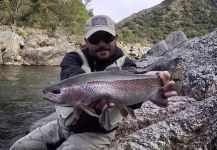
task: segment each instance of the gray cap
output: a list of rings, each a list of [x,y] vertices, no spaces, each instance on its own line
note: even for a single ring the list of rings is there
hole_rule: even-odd
[[[109,17],[104,15],[99,15],[92,17],[88,19],[85,25],[85,29],[84,30],[85,34],[85,38],[88,38],[93,34],[98,31],[105,31],[113,35],[114,36],[116,35],[115,28],[115,24],[113,20]]]

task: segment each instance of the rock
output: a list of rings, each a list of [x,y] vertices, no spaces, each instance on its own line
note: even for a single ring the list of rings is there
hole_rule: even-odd
[[[3,63],[2,52],[0,50],[0,65],[4,64]]]
[[[147,52],[150,48],[145,46],[141,46],[139,43],[133,44],[125,44],[122,42],[118,42],[117,46],[118,44],[118,48],[119,47],[122,49],[125,55],[134,60],[137,60],[138,59]]]
[[[118,129],[116,135],[116,141],[118,140],[120,141],[124,138],[122,137],[126,137],[130,134],[134,134],[137,131],[141,129],[145,128],[160,121],[162,121],[172,116],[177,113],[182,111],[186,109],[194,103],[197,102],[195,99],[189,97],[177,96],[176,97],[172,97],[168,99],[169,103],[169,106],[166,108],[161,108],[149,101],[145,102],[141,107],[141,109],[136,109],[135,113],[137,117],[137,119],[134,119],[130,117],[130,116],[126,118],[122,124]]]
[[[66,42],[53,46],[48,46],[36,48],[25,48],[21,51],[20,55],[22,56],[24,63],[24,64],[29,65],[46,65],[51,66],[56,65],[60,65],[60,64],[65,53],[75,50],[75,46],[74,48],[69,42],[65,41]]]
[[[147,53],[147,55],[156,56],[154,57],[159,57],[163,55],[163,54],[169,50],[169,49],[165,41],[166,40],[163,40],[153,46]]]
[[[180,31],[173,32],[166,37],[165,41],[167,46],[169,50],[172,49],[176,48],[176,47],[185,42],[188,40],[186,36],[183,32],[179,30]]]
[[[172,74],[173,78],[179,82],[179,93],[186,96],[171,97],[169,100],[171,102],[168,108],[164,109],[160,108],[157,109],[150,104],[144,103],[141,109],[136,110],[136,115],[138,116],[138,120],[134,120],[130,118],[127,118],[117,131],[117,138],[111,149],[158,149],[187,149],[191,150],[206,149],[217,149],[216,140],[217,142],[217,113],[216,109],[217,105],[217,89],[216,91],[217,83],[216,74],[217,70],[216,68],[217,60],[216,54],[217,36],[217,29],[211,33],[206,35],[203,37],[186,40],[185,38],[176,37],[170,36],[176,39],[184,39],[179,42],[175,40],[175,44],[166,39],[167,42],[161,42],[153,46],[152,51],[147,53],[139,60],[135,61],[138,67],[139,68],[144,71],[159,70],[169,70]],[[165,43],[167,44],[168,48],[167,50]],[[176,104],[179,100],[181,103]],[[182,32],[180,37],[183,37]]]
[[[23,45],[24,41],[24,39],[17,34],[13,32],[7,31],[3,31],[5,32],[0,32],[0,38],[1,48],[0,46],[1,52],[2,60],[4,64],[13,65],[20,65],[23,63],[17,61],[17,56],[19,59],[20,46]]]
[[[187,149],[189,145],[190,145],[197,141],[198,138],[202,133],[204,136],[199,143],[194,149],[206,149],[210,145],[205,145],[217,139],[216,125],[217,117],[214,116],[217,114],[217,97],[213,96],[203,100],[203,101],[192,103],[192,105],[187,107],[185,110],[181,111],[174,116],[168,118],[163,121],[160,121],[136,132],[116,145],[111,148],[118,149],[145,149],[149,150],[162,149]],[[204,134],[208,130],[214,132],[209,132],[209,134]],[[209,125],[208,122],[212,122],[214,124]],[[211,130],[208,128],[206,127],[211,127]]]
[[[39,48],[44,47],[53,46],[58,43],[58,40],[55,38],[49,38],[48,35],[42,34],[43,35],[39,35],[35,34],[30,36],[25,40],[25,47],[32,48]]]
[[[174,44],[176,45],[174,49],[171,49],[159,57],[153,56],[149,54],[143,56],[140,60],[136,61],[137,66],[142,69],[147,71],[156,70],[169,70],[173,75],[176,71],[180,73],[181,79],[179,79],[181,89],[179,94],[187,95],[196,99],[203,99],[217,93],[217,89],[216,91],[217,83],[216,74],[217,70],[216,66],[217,62],[216,52],[217,46],[216,48],[217,42],[217,29],[211,33],[203,37],[199,38],[189,39],[188,41],[182,40],[182,42],[176,42],[180,45]]]

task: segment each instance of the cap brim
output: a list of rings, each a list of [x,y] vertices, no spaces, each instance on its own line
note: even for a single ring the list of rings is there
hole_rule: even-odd
[[[86,33],[85,38],[87,39],[96,32],[99,31],[105,31],[113,35],[114,37],[116,35],[115,30],[112,29],[107,27],[97,27],[95,28],[94,28],[90,30]]]

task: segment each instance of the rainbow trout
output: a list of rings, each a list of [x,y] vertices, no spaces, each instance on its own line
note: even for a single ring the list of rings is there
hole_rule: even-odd
[[[88,113],[93,116],[98,116],[91,107],[91,103],[92,104],[100,99],[105,98],[107,102],[111,102],[115,103],[115,106],[120,108],[122,115],[126,117],[128,113],[135,118],[133,111],[126,106],[128,106],[144,102],[148,100],[161,107],[167,107],[168,103],[161,89],[162,84],[160,79],[158,75],[152,75],[136,74],[132,72],[119,70],[120,71],[106,71],[87,73],[74,76],[44,89],[43,88],[44,98],[60,106],[73,107],[79,107]]]

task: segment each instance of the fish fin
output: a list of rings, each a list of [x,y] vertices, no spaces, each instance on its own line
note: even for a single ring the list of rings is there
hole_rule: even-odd
[[[130,116],[134,119],[138,119],[137,118],[133,109],[128,107],[129,112]]]
[[[82,110],[83,110],[88,114],[95,117],[99,117],[99,116],[95,111],[95,110],[90,107],[87,106],[82,103],[81,102],[80,106]]]
[[[168,105],[168,101],[165,95],[164,94],[163,90],[161,89],[158,90],[158,91],[149,98],[149,100],[155,104],[160,107],[167,107]]]
[[[132,118],[136,119],[136,116],[134,110],[126,106],[123,106],[120,110],[121,115],[125,118],[128,116],[128,113]]]
[[[124,107],[120,109],[121,116],[125,118],[128,116],[129,112],[126,108],[127,107]]]

